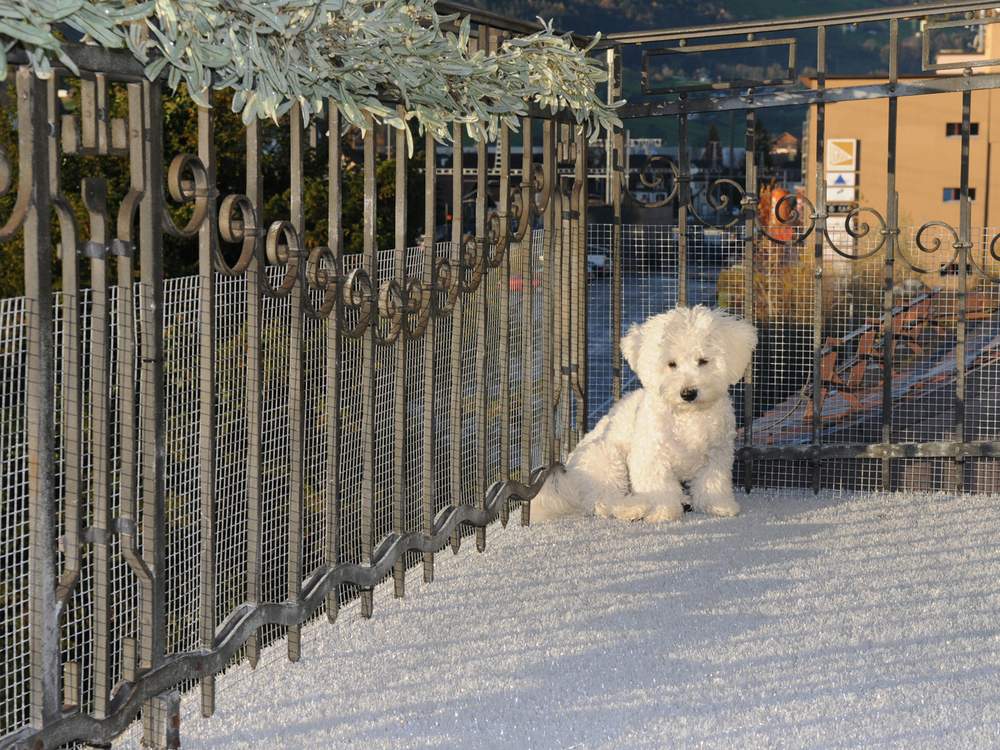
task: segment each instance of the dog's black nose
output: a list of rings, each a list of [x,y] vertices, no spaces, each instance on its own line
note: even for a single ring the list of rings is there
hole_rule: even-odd
[[[691,388],[686,388],[681,391],[681,396],[684,401],[688,402],[692,402],[697,399],[698,393],[697,389]]]

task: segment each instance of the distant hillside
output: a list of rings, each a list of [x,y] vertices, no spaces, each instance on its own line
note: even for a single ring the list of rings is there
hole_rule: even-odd
[[[555,20],[557,29],[585,34],[631,31],[708,24],[738,20],[762,20],[771,18],[842,12],[877,7],[912,6],[913,0],[724,0],[532,0],[464,0],[469,3],[495,12],[528,20],[538,17]],[[651,80],[662,82],[708,76],[717,80],[766,76],[765,72],[781,74],[783,48],[689,57],[682,62],[675,58],[650,71]],[[859,27],[841,26],[828,34],[828,70],[833,74],[887,74],[887,24],[869,24]],[[806,110],[799,108],[782,108],[761,112],[760,119],[774,136],[786,130],[800,136]],[[729,141],[733,120],[728,116],[691,118],[691,143],[700,143],[711,123],[715,124],[725,142]],[[638,136],[659,136],[671,140],[677,136],[674,120],[628,122],[632,134]],[[900,73],[920,70],[920,50],[917,37],[904,31],[900,63]],[[798,33],[799,75],[808,74],[815,69],[815,33]],[[639,96],[638,54],[626,52],[625,96],[633,101]],[[742,139],[743,125],[738,123],[734,136],[737,143]],[[944,41],[939,33],[935,41]]]
[[[913,4],[911,0],[778,0],[678,0],[466,0],[469,4],[496,12],[528,20],[540,16],[546,19],[553,18],[560,29],[589,35],[597,31],[612,32],[714,23],[735,20],[751,20],[846,11],[876,7],[901,6]]]

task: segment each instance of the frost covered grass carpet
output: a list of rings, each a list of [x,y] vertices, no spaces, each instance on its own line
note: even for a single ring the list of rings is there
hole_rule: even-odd
[[[1000,748],[1000,498],[993,496],[893,495],[823,496],[755,493],[742,499],[744,514],[732,520],[687,514],[680,523],[656,527],[587,517],[529,528],[490,529],[487,553],[478,555],[468,539],[456,559],[448,551],[438,557],[436,582],[427,587],[412,570],[405,600],[392,600],[391,585],[377,590],[374,619],[365,623],[351,606],[332,627],[324,619],[305,628],[302,662],[286,664],[284,642],[270,648],[255,673],[244,664],[219,678],[217,716],[201,720],[196,690],[184,698],[181,731],[184,748],[538,748],[823,747]],[[116,747],[137,746],[135,734]]]

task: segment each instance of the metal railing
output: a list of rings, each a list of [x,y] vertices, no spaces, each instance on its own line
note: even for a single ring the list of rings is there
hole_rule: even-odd
[[[214,677],[240,658],[256,665],[263,647],[284,638],[291,661],[302,656],[302,624],[357,597],[362,616],[372,616],[372,588],[390,578],[399,597],[412,566],[432,581],[436,554],[475,531],[477,549],[485,550],[487,525],[519,504],[527,524],[531,498],[592,421],[634,384],[621,356],[618,338],[626,323],[677,304],[718,303],[757,322],[763,345],[736,394],[742,423],[737,471],[747,490],[755,486],[848,486],[845,476],[888,489],[904,486],[930,462],[952,488],[969,488],[969,464],[1000,455],[995,420],[969,417],[968,399],[994,400],[998,245],[993,231],[972,228],[969,183],[972,91],[1000,88],[1000,76],[981,66],[942,76],[924,60],[925,75],[899,77],[900,35],[952,24],[956,13],[986,11],[989,2],[967,3],[611,36],[599,51],[609,61],[608,97],[621,98],[625,56],[654,43],[656,54],[705,55],[770,47],[789,51],[779,77],[647,86],[623,108],[624,117],[676,122],[678,157],[648,160],[639,175],[626,169],[624,132],[610,134],[605,176],[612,221],[588,223],[588,151],[582,129],[558,116],[522,118],[519,134],[503,128],[495,152],[479,143],[471,160],[458,125],[448,167],[436,161],[442,149],[425,140],[423,165],[408,166],[405,138],[395,143],[392,247],[378,246],[380,152],[371,128],[350,165],[336,109],[329,107],[322,126],[305,129],[295,108],[279,130],[254,122],[241,132],[240,191],[221,195],[215,109],[197,109],[197,153],[164,153],[163,82],[145,80],[132,58],[83,46],[71,50],[81,72],[39,80],[24,66],[11,73],[16,97],[16,165],[2,162],[0,200],[17,189],[0,241],[24,244],[24,296],[0,301],[0,422],[4,499],[0,507],[1,747],[109,742],[141,714],[145,742],[158,748],[177,744],[178,690],[200,682],[203,714],[214,710]],[[903,237],[895,186],[899,99],[944,93],[961,97],[960,222],[928,221]],[[886,101],[886,205],[830,214],[823,168],[825,111],[837,101]],[[777,202],[774,221],[759,216],[758,113],[789,105],[814,107],[815,195]],[[883,23],[889,51],[886,80],[827,87],[827,32],[854,23]],[[699,113],[743,111],[746,156],[740,173],[702,178],[690,159],[690,123]],[[362,253],[345,253],[345,172],[362,173]],[[125,194],[113,197],[99,169],[80,186],[62,184],[64,165],[82,159],[127,173]],[[325,164],[326,227],[307,225],[306,165]],[[164,273],[164,237],[196,247],[198,274],[171,278]],[[677,207],[675,224],[634,226],[624,216],[656,192],[652,205]],[[478,13],[473,37],[488,50],[501,34],[533,29]],[[265,158],[287,136],[288,184],[267,182]],[[588,278],[587,249],[609,252],[610,278]],[[816,41],[815,83],[800,81],[805,34]],[[422,206],[424,235],[416,248],[407,234],[408,211]],[[938,270],[941,282],[910,294],[907,276]],[[265,218],[269,199],[287,190],[288,215]],[[932,401],[945,429],[916,427]],[[858,292],[831,286],[841,260]],[[413,169],[423,176],[422,197],[405,193]],[[437,233],[443,203],[450,205],[443,242]],[[63,86],[79,91],[73,108],[59,96]],[[520,141],[521,164],[512,165],[511,145]],[[960,20],[993,24],[992,15]]]
[[[967,374],[993,355],[992,325],[997,319],[997,237],[991,231],[973,229],[970,186],[971,101],[974,93],[1000,87],[997,60],[984,57],[932,62],[931,35],[961,28],[986,29],[999,21],[990,2],[943,3],[748,23],[611,34],[601,44],[608,61],[610,98],[633,92],[622,111],[626,131],[638,120],[669,122],[676,128],[678,155],[649,158],[638,174],[626,172],[625,135],[617,132],[610,140],[612,223],[592,231],[591,242],[609,249],[612,272],[608,305],[609,345],[589,360],[611,359],[609,399],[618,399],[628,380],[618,343],[624,317],[631,317],[623,294],[640,279],[669,278],[676,292],[643,314],[685,302],[715,261],[705,258],[705,232],[711,232],[729,247],[743,246],[726,294],[708,294],[710,303],[730,296],[729,308],[757,322],[765,340],[784,332],[786,342],[759,352],[736,396],[741,404],[741,446],[737,454],[743,486],[800,484],[792,475],[806,476],[813,489],[841,484],[829,476],[831,467],[866,465],[867,483],[888,489],[900,486],[899,469],[914,459],[939,459],[951,465],[945,487],[968,489],[972,464],[1000,454],[1000,433],[988,419],[970,430],[966,405],[971,395],[991,399],[991,370],[979,378],[975,395],[969,392]],[[913,228],[913,237],[901,238],[897,155],[901,98],[953,95],[962,149],[954,166],[961,210],[956,225],[932,218]],[[885,151],[866,154],[867,164],[881,158],[887,187],[880,206],[855,201],[832,214],[825,171],[826,119],[830,106],[883,99]],[[781,198],[764,218],[758,117],[783,106],[813,113],[807,140],[815,166],[805,193]],[[745,165],[740,174],[716,176],[691,168],[689,134],[691,120],[701,115],[739,111],[745,113]],[[929,294],[948,303],[934,305],[932,318],[943,353],[922,365],[937,378],[950,379],[950,389],[934,387],[930,401],[912,398],[928,384],[903,356],[906,280],[914,275],[924,279]],[[731,78],[688,77],[676,71],[662,86],[652,82],[655,62],[664,56],[697,57],[703,66],[724,52],[753,53],[780,49],[780,75]],[[856,79],[828,86],[828,40],[834,31],[861,25],[887,49],[886,70],[846,68],[840,77]],[[654,253],[643,251],[643,228],[622,221],[627,209],[676,206],[676,225],[658,229],[664,238]],[[763,403],[756,381],[796,354],[804,354],[795,383],[780,394],[788,403]],[[859,376],[848,383],[836,363],[842,333],[863,326],[867,348],[852,360]],[[864,287],[864,311],[838,312],[838,278]],[[917,420],[906,411],[933,405],[948,428],[918,431],[897,423]],[[838,398],[868,417],[863,430],[840,430],[844,410],[830,407]],[[901,48],[914,39],[922,52],[918,70],[900,76]],[[641,80],[634,85],[624,80],[625,60],[641,58]],[[975,326],[977,347],[969,349],[970,309],[983,301]],[[790,288],[781,289],[779,272],[792,274]],[[867,391],[854,393],[863,374]],[[815,48],[815,57],[806,59],[806,47]]]
[[[290,661],[301,658],[301,625],[324,612],[332,622],[346,598],[359,598],[362,617],[372,616],[372,588],[391,576],[397,596],[404,596],[407,569],[420,564],[425,582],[433,580],[436,554],[474,530],[479,551],[485,551],[488,525],[520,505],[525,524],[530,501],[582,423],[583,296],[586,195],[579,181],[585,155],[583,128],[558,116],[522,118],[519,134],[501,129],[495,165],[486,143],[479,143],[474,164],[463,164],[463,126],[456,125],[447,240],[435,241],[445,200],[438,200],[437,145],[426,137],[423,164],[408,165],[406,135],[399,131],[394,150],[393,247],[378,247],[379,155],[373,126],[363,136],[357,167],[349,164],[337,109],[328,106],[325,121],[306,130],[296,106],[285,119],[289,183],[268,184],[263,159],[281,143],[281,131],[255,122],[244,128],[243,192],[220,195],[215,109],[197,108],[197,153],[164,153],[163,82],[146,80],[126,56],[75,47],[79,76],[59,68],[47,82],[20,66],[10,76],[16,99],[16,164],[3,155],[3,175],[16,174],[16,198],[0,240],[23,243],[25,295],[0,307],[4,497],[0,525],[3,542],[0,746],[53,747],[75,742],[106,743],[142,715],[144,743],[161,748],[177,744],[178,689],[199,680],[205,716],[214,711],[214,677],[239,658],[256,665],[263,646],[284,636]],[[306,161],[325,163],[326,229],[322,246],[306,247]],[[362,173],[363,253],[344,253],[345,169]],[[197,254],[197,276],[164,277],[164,237],[173,237]],[[91,159],[83,186],[64,185],[59,175],[66,162]],[[493,50],[507,31],[477,19],[474,43]],[[466,232],[463,214],[468,166],[474,167],[474,232]],[[126,169],[127,189],[116,207],[102,170]],[[287,190],[289,214],[266,221],[268,198]],[[423,238],[411,246],[407,213],[423,207]],[[522,179],[512,179],[510,150],[515,138],[523,148]],[[423,177],[423,196],[406,195],[409,171]]]

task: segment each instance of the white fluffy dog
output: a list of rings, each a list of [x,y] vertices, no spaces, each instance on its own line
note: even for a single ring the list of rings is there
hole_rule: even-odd
[[[758,340],[754,327],[747,322],[703,306],[670,310],[631,327],[621,342],[622,353],[643,386],[622,399],[580,442],[567,461],[566,472],[552,475],[532,503],[531,519],[542,521],[561,516],[594,513],[626,520],[675,521],[683,515],[684,483],[689,484],[691,508],[716,516],[733,516],[741,510],[733,495],[731,478],[736,422],[727,388],[742,379]]]

